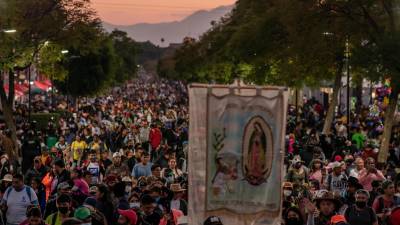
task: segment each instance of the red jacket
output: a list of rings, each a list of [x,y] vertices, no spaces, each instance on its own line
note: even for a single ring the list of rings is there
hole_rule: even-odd
[[[161,143],[162,137],[162,133],[159,128],[153,128],[152,130],[151,128],[149,135],[149,139],[151,146],[153,150],[157,149]]]

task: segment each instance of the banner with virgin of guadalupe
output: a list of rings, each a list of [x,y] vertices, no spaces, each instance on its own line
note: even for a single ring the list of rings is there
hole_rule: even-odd
[[[284,87],[216,86],[192,85],[189,87],[190,115],[189,156],[189,224],[201,225],[208,216],[219,216],[224,224],[237,225],[250,224],[254,225],[269,224],[280,224],[281,202],[281,187],[283,175],[283,161],[288,91]]]

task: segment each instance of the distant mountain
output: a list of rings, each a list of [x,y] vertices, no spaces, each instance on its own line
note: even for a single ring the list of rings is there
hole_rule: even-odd
[[[198,11],[180,21],[162,23],[154,24],[142,23],[134,25],[122,26],[118,25],[114,25],[104,22],[103,23],[104,28],[109,32],[115,29],[118,29],[127,32],[130,37],[139,42],[149,41],[156,45],[167,46],[171,43],[181,43],[184,37],[189,36],[195,38],[197,38],[211,27],[211,21],[218,21],[223,16],[230,12],[233,8],[233,5],[230,6],[222,6],[209,11],[204,10]],[[163,37],[164,43],[160,42]]]

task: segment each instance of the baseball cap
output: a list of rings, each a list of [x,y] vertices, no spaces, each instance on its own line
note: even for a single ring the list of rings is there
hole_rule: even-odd
[[[126,176],[122,178],[122,182],[132,182],[132,179],[128,176]]]
[[[342,167],[343,165],[343,164],[337,161],[336,161],[332,163],[331,166],[332,169]]]
[[[209,217],[205,220],[204,225],[223,225],[220,218],[216,216],[211,216]]]
[[[343,160],[341,156],[340,155],[336,155],[334,159],[335,159],[336,162],[341,162]]]
[[[113,157],[112,155],[113,158],[117,157],[121,157],[121,154],[118,152],[113,153]]]
[[[126,217],[129,220],[130,224],[135,225],[137,222],[137,217],[136,213],[132,210],[128,209],[129,210],[124,210],[118,209],[118,213],[122,216]]]
[[[87,220],[85,219],[89,219],[87,218],[91,216],[91,214],[90,210],[86,207],[80,207],[76,209],[74,213],[74,217],[81,220]]]
[[[342,215],[334,215],[336,216],[332,216],[331,219],[331,224],[335,224],[342,223],[342,222],[346,223],[346,220],[344,216]]]

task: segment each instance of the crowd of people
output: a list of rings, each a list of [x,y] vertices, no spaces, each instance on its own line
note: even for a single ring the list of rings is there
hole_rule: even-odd
[[[45,129],[38,129],[36,122],[27,120],[25,106],[16,106],[17,146],[14,146],[10,131],[3,129],[0,138],[0,225],[66,225],[70,224],[141,225],[172,225],[187,224],[188,204],[187,156],[188,146],[188,99],[186,87],[182,82],[163,80],[148,81],[137,79],[101,97],[79,99],[74,106],[66,106],[64,101],[57,102],[57,108],[70,112],[56,120],[52,119]],[[287,225],[398,225],[400,220],[400,128],[397,123],[393,129],[388,161],[381,166],[376,163],[383,131],[384,103],[376,101],[370,107],[353,114],[349,123],[345,116],[337,115],[330,134],[321,134],[326,110],[317,100],[311,99],[304,102],[302,107],[289,106],[287,129],[285,167],[286,176],[283,185],[283,206],[282,224]],[[212,215],[205,221],[204,225],[222,225],[224,221]],[[51,105],[40,100],[33,109],[46,111]],[[13,149],[20,149],[19,154]]]
[[[0,174],[1,224],[14,225],[59,225],[63,224],[142,225],[170,225],[187,224],[187,165],[186,158],[188,142],[188,99],[185,85],[177,81],[160,80],[149,82],[139,79],[114,90],[104,97],[82,98],[73,106],[64,107],[63,102],[58,102],[58,107],[69,111],[58,120],[51,120],[45,129],[38,129],[36,121],[28,121],[21,111],[16,111],[18,146],[14,146],[10,132],[4,129],[1,138]],[[49,103],[41,102],[37,107],[43,109]],[[20,158],[14,150],[20,149]]]
[[[346,116],[337,115],[334,121],[331,134],[321,134],[326,110],[317,100],[311,98],[300,108],[290,107],[286,141],[287,145],[287,152],[285,160],[286,170],[286,176],[283,185],[283,222],[287,225],[319,225],[338,224],[361,225],[396,225],[400,223],[400,163],[399,159],[400,149],[400,135],[399,124],[395,124],[390,142],[389,155],[388,160],[382,164],[378,164],[377,159],[383,132],[385,103],[377,100],[368,108],[361,109],[357,114],[353,112],[349,124]]]

